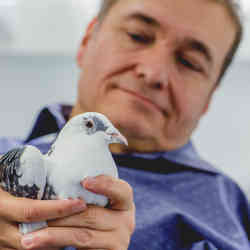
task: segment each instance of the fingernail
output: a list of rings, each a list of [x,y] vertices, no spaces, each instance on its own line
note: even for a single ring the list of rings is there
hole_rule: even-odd
[[[96,178],[94,177],[88,177],[86,178],[85,178],[83,182],[84,186],[89,187],[94,187],[97,182]]]
[[[29,234],[22,237],[21,244],[24,245],[22,246],[26,248],[30,248],[32,247],[34,243],[34,239],[33,235]]]
[[[87,207],[86,204],[81,202],[81,203],[77,205],[72,208],[73,212],[80,212],[84,211]]]

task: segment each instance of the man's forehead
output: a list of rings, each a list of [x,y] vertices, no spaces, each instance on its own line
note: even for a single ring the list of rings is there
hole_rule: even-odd
[[[220,24],[221,20],[227,18],[229,22],[227,26],[231,29],[233,25],[234,27],[233,21],[229,21],[231,18],[227,12],[227,10],[223,4],[218,0],[188,0],[190,1],[177,0],[118,0],[116,6],[117,15],[121,15],[123,18],[127,16],[132,15],[137,12],[141,12],[147,14],[147,16],[151,17],[163,26],[173,21],[172,23],[176,23],[176,25],[188,28],[189,23],[194,25],[190,25],[189,29],[201,29],[206,30],[208,24],[213,22],[218,25],[213,28],[219,29],[221,26],[222,30],[225,23]],[[216,21],[211,17],[216,17]]]

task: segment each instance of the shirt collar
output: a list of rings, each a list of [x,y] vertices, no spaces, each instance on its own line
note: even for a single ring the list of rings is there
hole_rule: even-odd
[[[39,114],[32,130],[25,143],[32,141],[31,140],[35,141],[35,144],[42,142],[47,142],[55,139],[57,134],[62,128],[65,124],[70,115],[72,109],[72,105],[58,104],[55,104],[44,107]],[[189,141],[186,145],[176,150],[160,152],[148,153],[130,153],[131,156],[140,157],[146,159],[164,158],[174,162],[192,167],[201,170],[216,172],[219,171],[209,163],[200,158],[200,157],[191,141]],[[48,122],[50,123],[48,127]]]

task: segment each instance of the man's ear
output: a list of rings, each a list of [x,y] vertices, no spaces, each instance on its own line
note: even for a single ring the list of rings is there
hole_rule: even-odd
[[[210,106],[210,101],[208,102],[207,103],[204,108],[202,114],[203,115],[205,115],[207,112]]]
[[[95,17],[95,19],[94,17],[90,23],[89,23],[87,28],[86,33],[83,38],[80,46],[77,53],[77,63],[80,68],[81,66],[82,59],[84,55],[84,50],[86,47],[90,38],[91,38],[94,28],[97,22],[98,22],[97,17]]]
[[[217,83],[213,88],[208,98],[206,105],[205,105],[203,110],[202,115],[204,115],[208,112],[212,99],[214,95],[214,93],[217,89],[218,87]]]

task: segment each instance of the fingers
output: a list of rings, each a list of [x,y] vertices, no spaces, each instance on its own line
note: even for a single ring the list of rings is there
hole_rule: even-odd
[[[123,221],[123,226],[128,228],[128,231],[131,235],[134,231],[135,227],[135,209],[130,210],[126,211],[118,211],[100,207],[94,206],[88,206],[88,209],[81,213],[61,219],[53,220],[49,221],[48,224],[51,227],[82,227],[90,229],[98,230],[103,231],[109,231],[114,230],[121,227],[120,222]]]
[[[113,250],[117,249],[122,250],[126,250],[129,243],[129,237],[124,238],[123,242],[117,240],[117,236],[115,232],[111,231],[109,233],[107,232],[98,231],[81,228],[48,228],[38,232],[30,234],[26,241],[24,235],[22,242],[23,246],[27,249],[46,248],[47,246],[51,247],[55,247],[73,246],[78,249],[100,249]]]
[[[0,190],[1,201],[0,202],[0,217],[7,219],[5,220],[20,222],[30,222],[43,221],[53,219],[60,218],[81,212],[86,209],[86,205],[84,201],[79,199],[80,200],[54,200],[48,201],[42,200],[35,200],[15,197],[4,191]]]
[[[60,219],[49,221],[49,227],[45,229],[26,235],[22,239],[22,244],[27,249],[33,249],[51,247],[60,248],[66,246],[73,246],[78,249],[89,249],[124,250],[128,248],[131,235],[133,233],[135,226],[135,206],[134,206],[132,189],[127,182],[118,179],[106,176],[99,176],[93,179],[88,179],[83,182],[84,187],[93,192],[107,196],[111,202],[111,208],[106,208],[94,206],[90,206],[83,212],[79,214]]]
[[[26,222],[31,222],[49,220],[54,220],[48,223],[52,223],[52,227],[32,233],[33,237],[27,238],[30,235],[25,235],[22,239],[28,239],[22,241],[22,244],[27,243],[26,249],[45,249],[58,248],[72,245],[79,249],[96,249],[120,250],[127,249],[131,234],[135,228],[134,218],[135,206],[134,206],[132,189],[129,184],[122,180],[106,176],[99,176],[92,180],[90,179],[85,180],[83,184],[90,191],[107,196],[111,202],[110,208],[104,208],[93,206],[89,206],[87,210],[85,202],[81,200],[71,200],[41,201],[14,197],[4,191],[0,190],[1,201],[0,202],[0,216],[6,223],[5,232],[0,230],[0,234],[5,237],[0,239],[1,246],[12,247],[12,245],[4,245],[3,239],[6,238],[13,244],[13,249],[24,249],[20,247],[21,237],[16,226],[10,223],[11,221]],[[12,225],[11,229],[6,226]],[[4,225],[1,221],[0,226]],[[77,215],[75,214],[83,212]],[[12,236],[10,232],[13,232]]]
[[[81,213],[61,219],[53,220],[48,223],[50,227],[81,227],[103,231],[110,231],[115,229],[122,216],[124,216],[117,212],[117,211],[104,208],[95,206],[88,206],[88,209]],[[127,212],[122,212],[125,213]]]
[[[21,235],[18,230],[18,226],[16,224],[7,222],[5,221],[1,221],[0,234],[0,249],[5,249],[4,246],[7,249],[23,249],[21,246],[21,240],[20,242],[21,236]]]
[[[90,191],[95,192],[95,193],[104,195],[109,198],[111,208],[117,210],[127,210],[131,209],[134,205],[133,198],[133,191],[130,185],[126,182],[120,179],[107,176],[101,175],[94,178],[90,177],[86,178],[82,181],[82,185],[87,189]]]
[[[16,250],[16,248],[9,248],[5,247],[7,248],[1,248],[1,250]]]

